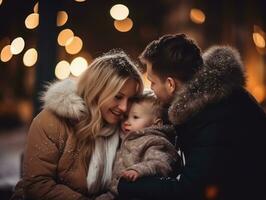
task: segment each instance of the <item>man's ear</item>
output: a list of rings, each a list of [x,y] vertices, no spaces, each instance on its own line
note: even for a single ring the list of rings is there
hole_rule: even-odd
[[[155,119],[153,124],[156,125],[160,126],[163,125],[163,120],[161,118],[157,118]]]
[[[166,88],[168,92],[168,93],[173,94],[175,92],[177,85],[177,84],[174,78],[171,77],[167,77],[166,80],[165,85],[166,83]]]

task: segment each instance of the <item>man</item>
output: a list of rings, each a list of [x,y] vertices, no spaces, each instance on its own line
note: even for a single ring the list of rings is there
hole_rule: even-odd
[[[177,134],[177,141],[185,161],[183,169],[177,178],[145,177],[135,182],[131,182],[121,179],[118,186],[118,190],[121,197],[127,199],[133,198],[142,199],[176,199],[180,200],[189,199],[214,199],[229,200],[266,199],[266,136],[266,116],[262,109],[251,95],[244,89],[245,83],[245,78],[243,66],[237,51],[229,47],[214,47],[205,52],[202,57],[198,46],[184,34],[166,35],[150,43],[143,52],[140,57],[147,67],[148,78],[151,82],[151,88],[162,102],[170,105],[168,112],[169,119],[175,126]]]

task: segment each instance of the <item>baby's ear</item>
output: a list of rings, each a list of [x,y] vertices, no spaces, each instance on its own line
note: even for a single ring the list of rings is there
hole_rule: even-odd
[[[152,124],[156,125],[161,126],[163,125],[163,120],[160,118],[156,118],[155,120],[154,118],[154,123]]]

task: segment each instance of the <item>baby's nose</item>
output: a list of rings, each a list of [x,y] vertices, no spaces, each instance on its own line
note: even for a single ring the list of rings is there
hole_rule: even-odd
[[[130,124],[128,120],[127,119],[124,123],[124,126],[129,126]]]

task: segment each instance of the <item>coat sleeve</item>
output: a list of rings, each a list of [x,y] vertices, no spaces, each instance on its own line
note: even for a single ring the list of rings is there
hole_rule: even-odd
[[[28,135],[27,142],[25,150],[23,166],[23,185],[22,185],[25,197],[30,199],[69,200],[76,200],[87,199],[86,197],[65,185],[57,183],[57,167],[58,161],[60,157],[59,144],[59,136],[60,122],[58,118],[51,113],[43,111],[33,120]]]
[[[168,176],[174,171],[173,167],[179,165],[181,168],[181,159],[177,152],[175,148],[167,139],[160,137],[153,136],[147,143],[144,148],[144,154],[142,158],[141,157],[141,162],[135,164],[127,168],[126,170],[133,170],[137,171],[140,175],[140,177],[147,176],[156,176],[154,175]]]

